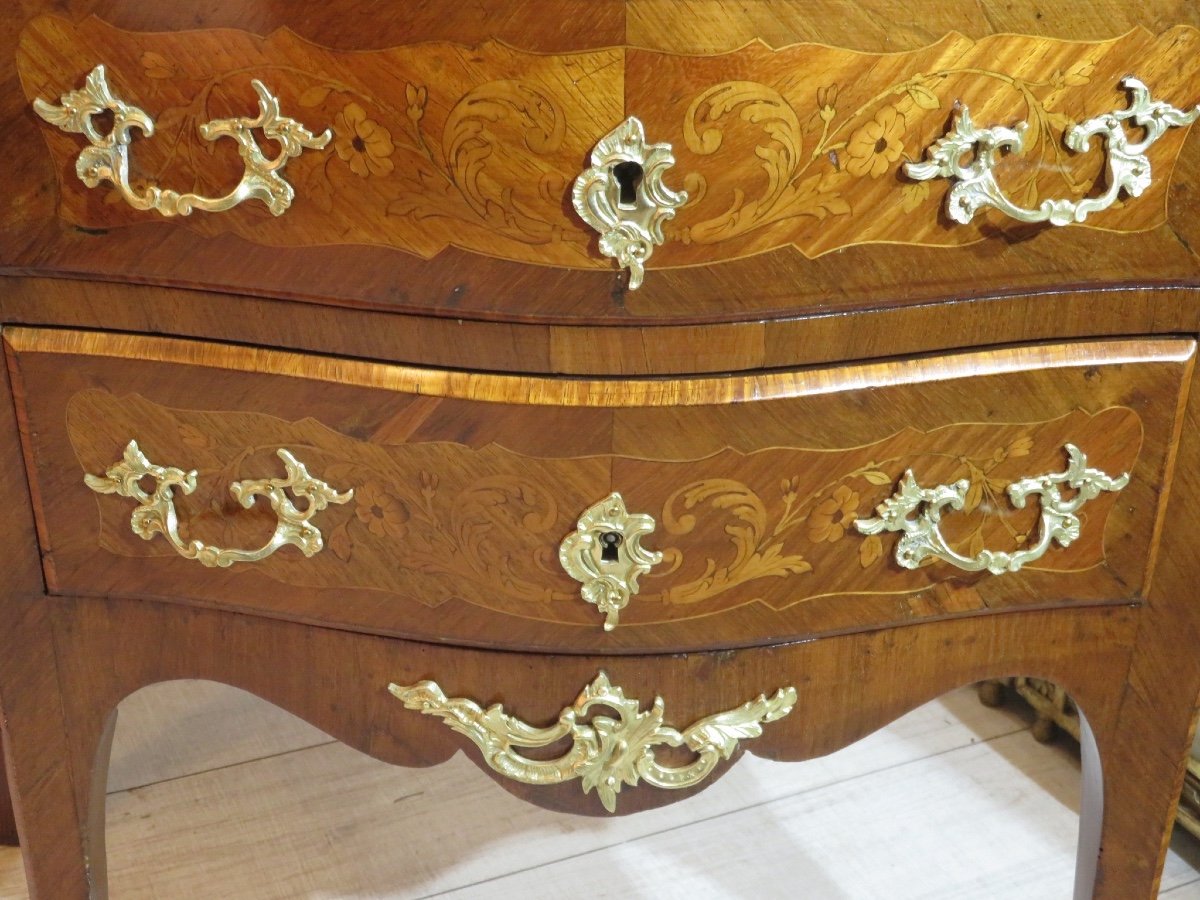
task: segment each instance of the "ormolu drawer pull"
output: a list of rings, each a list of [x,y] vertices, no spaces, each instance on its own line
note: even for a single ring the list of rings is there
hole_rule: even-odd
[[[973,557],[962,556],[950,547],[940,532],[940,520],[945,508],[963,510],[970,483],[966,478],[953,484],[924,488],[918,485],[910,469],[906,472],[896,493],[877,507],[878,518],[855,521],[855,526],[861,533],[871,535],[886,531],[902,532],[895,554],[898,565],[915,570],[927,557],[935,557],[966,571],[987,570],[994,574],[1018,571],[1026,564],[1039,559],[1054,540],[1064,548],[1079,537],[1081,526],[1077,511],[1102,491],[1119,491],[1129,483],[1128,472],[1115,479],[1098,469],[1087,468],[1087,457],[1073,444],[1065,444],[1070,464],[1065,472],[1026,478],[1009,485],[1007,491],[1014,507],[1024,508],[1028,494],[1041,494],[1040,537],[1034,546],[1011,553],[984,549]],[[1077,492],[1070,500],[1064,500],[1058,488],[1064,483]]]
[[[468,698],[447,698],[436,682],[424,681],[408,686],[389,684],[389,691],[410,709],[442,718],[450,728],[475,742],[490,767],[513,780],[536,785],[557,784],[580,777],[585,794],[595,788],[607,812],[615,812],[617,795],[624,785],[635,786],[643,779],[656,787],[671,789],[691,787],[709,775],[721,758],[728,759],[738,747],[739,739],[758,737],[763,725],[788,715],[797,701],[795,687],[782,688],[769,698],[764,694],[734,709],[700,719],[681,732],[663,723],[665,703],[656,695],[650,710],[642,711],[638,700],[625,698],[622,688],[612,686],[602,670],[593,682],[582,690],[572,706],[562,709],[556,724],[539,729],[507,714],[498,703],[485,710]],[[698,757],[682,767],[664,766],[655,757],[654,746],[689,747]],[[568,737],[572,744],[560,757],[534,760],[516,751],[546,747]],[[596,706],[616,711],[618,719],[597,715],[589,725],[579,722]]]
[[[57,107],[38,98],[33,105],[39,117],[67,132],[84,134],[90,142],[76,161],[77,176],[89,187],[95,187],[102,181],[110,181],[130,205],[139,210],[154,210],[165,216],[188,215],[195,209],[215,212],[227,210],[249,199],[261,199],[275,216],[281,215],[291,204],[295,192],[280,174],[289,159],[300,155],[305,148],[318,149],[325,147],[333,135],[329,129],[316,136],[298,122],[280,114],[279,101],[259,80],[251,83],[259,98],[259,117],[219,119],[198,126],[202,138],[212,141],[225,136],[237,141],[245,169],[240,183],[228,194],[214,199],[152,186],[140,193],[130,185],[129,158],[133,129],[141,130],[148,138],[154,133],[154,122],[146,112],[115,98],[107,82],[104,65],[99,65],[87,76],[85,88],[63,94]],[[266,138],[278,144],[281,152],[273,159],[268,158],[255,138],[254,129],[261,129]],[[96,127],[95,117],[107,112],[112,114],[111,132],[104,134]]]
[[[1100,197],[1079,199],[1046,199],[1035,209],[1022,208],[1007,197],[995,178],[994,168],[1002,151],[1021,152],[1028,123],[1023,121],[1014,128],[999,126],[979,130],[973,125],[968,108],[963,106],[955,118],[952,129],[927,150],[927,161],[905,164],[906,175],[917,180],[948,178],[955,182],[947,197],[946,212],[952,220],[966,225],[982,207],[995,207],[1014,219],[1029,223],[1048,221],[1055,226],[1084,221],[1090,213],[1110,208],[1123,190],[1133,197],[1140,196],[1151,183],[1151,165],[1145,151],[1170,127],[1190,126],[1200,115],[1200,107],[1184,112],[1164,102],[1151,99],[1149,88],[1135,77],[1125,77],[1121,83],[1132,95],[1129,108],[1107,113],[1073,126],[1065,135],[1065,145],[1076,153],[1088,150],[1091,136],[1101,135],[1107,149],[1107,189]],[[1131,142],[1122,124],[1130,120],[1145,133],[1142,142]],[[967,155],[974,155],[969,165],[962,162]]]
[[[591,167],[578,176],[573,187],[572,197],[574,208],[582,219],[600,234],[599,249],[603,255],[616,259],[621,266],[629,269],[628,289],[637,289],[643,281],[645,261],[651,256],[654,247],[665,242],[662,227],[688,199],[687,192],[670,190],[663,182],[663,175],[675,162],[671,145],[666,143],[647,143],[643,123],[635,117],[630,117],[598,142],[591,156]]]
[[[131,516],[131,526],[134,533],[146,540],[161,533],[184,558],[198,560],[207,567],[227,567],[236,562],[260,561],[287,544],[296,545],[307,558],[323,549],[321,532],[308,520],[331,503],[346,504],[353,496],[353,490],[340,494],[323,481],[310,476],[304,465],[285,449],[276,451],[287,472],[286,479],[267,479],[235,482],[230,485],[231,492],[245,509],[253,506],[257,496],[267,497],[278,519],[274,534],[267,544],[256,550],[223,549],[207,545],[198,540],[184,541],[178,533],[179,521],[173,501],[173,489],[178,486],[185,495],[195,491],[197,472],[158,466],[151,463],[132,439],[125,449],[122,461],[111,466],[103,477],[87,474],[84,479],[88,487],[99,493],[113,493],[136,500],[139,504]],[[155,482],[153,494],[144,491],[138,482],[147,476]],[[289,493],[307,502],[304,510],[297,509]]]
[[[662,553],[644,549],[640,543],[642,537],[654,531],[656,521],[649,515],[628,513],[621,494],[614,491],[609,497],[586,510],[578,521],[577,529],[561,542],[559,554],[560,563],[569,576],[582,583],[581,596],[585,601],[597,607],[605,616],[604,630],[611,631],[618,623],[619,612],[638,591],[638,578],[662,560]]]

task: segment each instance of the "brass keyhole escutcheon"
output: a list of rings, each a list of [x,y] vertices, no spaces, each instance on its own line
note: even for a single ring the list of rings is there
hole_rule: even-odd
[[[638,578],[662,560],[662,553],[646,550],[640,543],[642,537],[655,531],[655,522],[652,516],[628,512],[620,493],[615,493],[586,510],[579,520],[576,529],[562,541],[559,551],[560,562],[567,574],[581,583],[581,598],[605,614],[604,630],[611,630],[617,625],[620,610],[626,607],[632,595],[638,592]]]
[[[664,175],[675,163],[671,145],[664,143],[648,143],[642,121],[630,116],[597,143],[591,155],[589,167],[577,177],[572,190],[572,203],[579,217],[599,234],[598,251],[628,270],[628,290],[638,289],[644,277],[645,264],[655,248],[665,241],[663,226],[689,198],[687,192],[671,190],[664,182]]]

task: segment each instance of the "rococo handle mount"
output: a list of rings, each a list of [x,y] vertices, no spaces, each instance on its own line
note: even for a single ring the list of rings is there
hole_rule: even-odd
[[[353,489],[340,494],[325,482],[311,476],[304,465],[285,449],[278,449],[277,454],[284,464],[287,478],[240,481],[230,484],[230,491],[244,508],[251,508],[258,496],[267,497],[277,517],[276,528],[270,540],[262,547],[254,550],[224,549],[205,544],[198,540],[185,541],[178,532],[179,522],[172,492],[177,486],[186,496],[196,489],[197,472],[151,464],[134,439],[125,448],[122,460],[109,468],[103,477],[87,474],[84,479],[88,487],[100,494],[115,494],[138,501],[131,518],[132,531],[145,540],[151,540],[155,534],[162,534],[182,557],[199,561],[207,567],[227,567],[236,562],[254,562],[264,559],[286,545],[295,545],[308,558],[324,547],[322,534],[309,520],[331,503],[342,504],[353,498]],[[154,492],[147,492],[139,484],[146,477],[154,482]],[[289,493],[307,504],[303,511],[297,508]]]
[[[250,82],[259,98],[259,115],[255,118],[218,119],[198,126],[201,136],[210,142],[226,136],[236,141],[246,170],[237,186],[225,196],[213,198],[151,186],[140,193],[130,184],[130,146],[135,128],[149,137],[154,134],[154,122],[146,112],[115,97],[108,84],[104,65],[97,65],[87,77],[84,88],[63,94],[58,106],[37,98],[32,105],[39,117],[69,133],[84,133],[91,145],[82,150],[76,162],[77,175],[90,189],[105,181],[111,182],[130,205],[139,210],[154,210],[167,217],[188,215],[196,209],[212,212],[225,211],[251,198],[263,201],[275,216],[281,215],[290,207],[295,191],[280,175],[288,160],[301,154],[304,149],[323,149],[333,136],[329,128],[317,136],[295,120],[281,115],[279,101],[260,80]],[[267,158],[255,137],[255,128],[281,148],[278,157]],[[102,135],[94,119],[106,112],[113,114],[111,132]]]
[[[1073,444],[1065,444],[1069,462],[1066,472],[1024,478],[1009,485],[1007,491],[1014,507],[1023,508],[1030,494],[1041,495],[1041,512],[1038,541],[1033,546],[1014,552],[983,550],[973,557],[964,556],[950,547],[940,530],[941,516],[946,509],[963,510],[970,483],[964,479],[953,484],[922,488],[910,469],[906,472],[896,493],[877,507],[877,518],[857,520],[854,524],[860,533],[872,535],[885,531],[902,532],[895,551],[896,562],[904,568],[915,569],[932,556],[966,571],[986,570],[993,574],[1015,572],[1042,556],[1053,541],[1066,548],[1080,536],[1081,523],[1077,513],[1081,507],[1104,491],[1120,491],[1129,483],[1128,472],[1115,478],[1097,469],[1087,467],[1087,456]],[[1064,499],[1059,489],[1064,484],[1076,492],[1070,499]]]
[[[436,682],[424,681],[408,686],[389,684],[389,691],[410,709],[441,718],[453,730],[471,739],[481,749],[485,762],[496,771],[516,781],[536,785],[557,784],[580,777],[585,794],[595,789],[606,811],[615,813],[617,796],[623,786],[636,786],[641,779],[659,788],[678,789],[700,784],[713,770],[720,760],[730,758],[742,740],[760,736],[764,725],[789,715],[797,700],[795,687],[783,687],[770,697],[763,694],[734,709],[700,719],[681,732],[664,723],[664,700],[656,696],[649,710],[641,711],[639,700],[626,698],[621,687],[612,685],[604,671],[585,687],[572,705],[563,709],[554,725],[538,728],[510,715],[498,703],[485,710],[469,698],[448,698]],[[684,766],[664,766],[655,758],[655,746],[686,747],[698,756]],[[542,748],[569,738],[571,744],[562,755],[549,759],[531,759],[518,750]],[[580,722],[595,706],[614,710],[619,717],[593,716],[589,725]]]
[[[968,108],[962,105],[949,132],[929,148],[927,161],[905,164],[905,174],[918,181],[944,177],[954,182],[946,200],[946,215],[959,224],[968,224],[979,210],[991,206],[1019,221],[1029,223],[1048,222],[1055,226],[1084,221],[1090,213],[1110,208],[1123,191],[1136,198],[1151,185],[1151,167],[1146,152],[1170,127],[1190,126],[1200,115],[1200,106],[1186,112],[1151,97],[1149,87],[1131,75],[1120,82],[1131,93],[1128,109],[1109,112],[1071,127],[1064,136],[1066,146],[1076,152],[1087,151],[1092,137],[1101,136],[1107,148],[1107,189],[1098,197],[1079,199],[1044,199],[1036,209],[1023,208],[1008,198],[996,179],[994,169],[1002,151],[1022,152],[1029,123],[1021,122],[1014,127],[975,128]],[[1145,131],[1142,141],[1131,141],[1124,128],[1127,122]]]

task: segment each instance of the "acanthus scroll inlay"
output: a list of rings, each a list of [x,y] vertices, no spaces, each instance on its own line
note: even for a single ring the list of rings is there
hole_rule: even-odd
[[[1037,507],[1008,513],[1004,487],[1033,471],[1052,471],[1065,438],[1096,449],[1094,464],[1114,473],[1128,470],[1138,458],[1142,424],[1132,409],[1116,408],[1028,425],[953,425],[930,434],[903,431],[875,444],[831,452],[783,447],[750,453],[727,450],[701,460],[671,462],[604,455],[562,459],[529,456],[492,444],[478,449],[441,441],[385,445],[348,437],[307,420],[291,422],[260,414],[172,409],[143,398],[91,389],[76,395],[68,405],[67,430],[84,471],[99,472],[111,463],[111,449],[136,429],[201,471],[195,493],[174,498],[188,527],[222,545],[251,545],[263,529],[242,517],[219,512],[228,484],[249,466],[261,470],[280,443],[302,452],[331,484],[355,486],[354,501],[327,509],[318,517],[327,549],[301,565],[262,567],[261,575],[291,589],[371,590],[436,619],[442,605],[464,603],[493,613],[599,632],[607,612],[581,600],[581,584],[563,572],[558,547],[594,499],[594,484],[638,485],[635,512],[654,517],[655,529],[643,542],[663,559],[638,578],[639,591],[619,613],[618,632],[652,634],[662,624],[699,620],[756,605],[766,617],[803,615],[801,606],[831,607],[860,592],[902,599],[945,577],[927,566],[912,571],[890,565],[881,535],[855,538],[853,524],[883,498],[908,466],[935,481],[968,480],[964,509],[945,524],[947,541],[968,556],[984,547],[1019,552],[1036,534]],[[1104,493],[1088,506],[1090,526],[1072,546],[1047,555],[1038,570],[1071,581],[1076,596],[1109,596],[1100,580],[1085,574],[1105,561],[1103,537],[1108,516],[1129,517]],[[129,510],[121,503],[101,503],[97,552],[146,559],[175,553],[161,541],[129,543]]]
[[[1190,100],[1185,87],[1200,77],[1200,31],[1183,25],[1155,35],[1140,29],[1107,41],[1071,42],[1030,35],[999,34],[976,40],[950,33],[929,46],[888,55],[808,44],[771,48],[757,43],[720,55],[678,55],[622,46],[559,54],[533,54],[492,41],[468,48],[443,41],[354,53],[316,47],[282,31],[264,38],[236,31],[147,34],[120,31],[96,19],[76,24],[45,15],[27,25],[17,63],[30,100],[65,72],[87,71],[94,46],[104,46],[135,97],[155,97],[160,137],[137,146],[138,160],[150,172],[178,172],[183,183],[222,184],[230,175],[203,151],[194,123],[208,120],[207,105],[235,106],[246,80],[223,60],[238,59],[237,71],[256,73],[309,121],[331,123],[336,134],[327,152],[296,157],[287,172],[303,198],[280,223],[240,217],[192,217],[187,226],[209,234],[231,231],[256,244],[275,246],[386,245],[428,259],[451,247],[519,262],[599,270],[612,266],[571,206],[572,185],[598,138],[635,111],[653,141],[670,143],[675,162],[667,181],[690,199],[664,225],[649,268],[706,265],[790,246],[810,258],[863,242],[956,246],[986,238],[977,225],[947,230],[937,222],[942,195],[924,181],[903,183],[900,169],[941,136],[956,101],[969,106],[976,122],[1030,122],[1026,152],[1002,182],[1014,203],[1035,208],[1043,196],[1085,200],[1104,174],[1096,154],[1071,154],[1060,138],[1086,111],[1112,108],[1112,86],[1132,70],[1159,96]],[[1165,220],[1166,190],[1185,136],[1174,128],[1145,152],[1156,178],[1139,201],[1105,212],[1105,230],[1140,233]],[[63,191],[59,213],[76,226],[109,229],[136,223],[138,216],[116,204],[87,202],[84,191]],[[78,141],[50,134],[46,138],[61,171],[78,155]],[[633,262],[639,242],[623,244]],[[219,42],[222,53],[197,51]]]

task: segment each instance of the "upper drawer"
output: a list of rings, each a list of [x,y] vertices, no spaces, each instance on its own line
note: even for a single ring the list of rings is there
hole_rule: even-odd
[[[179,599],[407,637],[513,648],[617,652],[742,646],[939,617],[1066,603],[1127,603],[1145,595],[1193,343],[1174,339],[1011,349],[831,370],[710,379],[592,382],[446,373],[156,338],[15,329],[6,333],[23,419],[49,585],[54,592]],[[903,486],[906,469],[924,490],[961,491],[958,505],[910,509],[915,534],[861,533],[857,525]],[[142,503],[117,493],[123,452],[132,439],[152,465],[175,468],[174,485],[153,498],[153,478],[141,478]],[[302,524],[312,494],[284,476],[283,448],[340,495],[325,495]],[[617,491],[626,511],[599,508],[582,541],[570,538],[583,518]],[[896,562],[902,544],[933,552],[912,569]],[[263,549],[275,528],[282,548],[253,561],[234,551]],[[629,588],[636,563],[647,564],[625,605],[607,591]],[[1064,485],[1070,444],[1087,458]],[[1007,489],[1030,479],[1023,507]],[[139,471],[124,469],[128,495]],[[1040,546],[1054,533],[1068,546]],[[610,632],[600,607],[613,607]],[[602,546],[616,534],[612,560]]]
[[[675,7],[694,33],[686,41],[667,4],[631,4],[628,21],[600,3],[596,29],[547,37],[546,19],[574,22],[581,9],[494,0],[495,33],[474,21],[409,24],[347,16],[336,33],[313,31],[314,3],[291,2],[272,24],[259,11],[198,13],[185,3],[138,18],[123,4],[88,4],[95,16],[39,15],[23,23],[12,55],[25,97],[12,99],[1,143],[16,197],[0,227],[0,260],[9,266],[159,280],[435,313],[513,318],[738,319],[874,300],[892,302],[1069,285],[1196,281],[1195,151],[1186,149],[1187,124],[1177,120],[1130,162],[1097,137],[1077,153],[1063,143],[1073,124],[1126,109],[1136,98],[1120,82],[1132,72],[1160,99],[1184,111],[1200,100],[1200,12],[1186,3],[1169,16],[1120,12],[1101,40],[1059,21],[1028,34],[990,34],[930,3],[926,38],[897,35],[884,54],[860,46],[808,4],[783,4],[772,28],[734,3],[702,18]],[[627,292],[610,254],[630,245],[629,233],[617,231],[604,243],[573,207],[572,189],[598,143],[631,115],[644,123],[646,141],[670,145],[674,163],[658,168],[635,140],[620,151],[644,163],[645,181],[631,194],[661,208],[662,244],[650,246],[645,285]],[[79,179],[76,166],[89,141],[31,116],[33,100],[58,101],[103,63],[112,96],[154,120],[154,136],[131,130],[125,192],[100,170],[123,168],[89,149],[90,190]],[[956,224],[945,213],[954,178],[906,173],[905,163],[923,160],[965,105],[978,129],[1027,123],[1023,151],[1000,156],[968,193],[1000,206]],[[272,170],[280,145],[225,124],[203,133],[205,123],[252,120],[260,109],[254,78],[313,136],[332,129],[324,147],[292,129],[298,155]],[[1022,223],[1012,210],[1102,195],[1108,181],[1134,188],[1068,228]],[[146,204],[177,212],[180,201],[153,188],[212,199],[229,194],[248,171],[248,200],[232,208],[166,218]],[[647,225],[655,216],[613,188],[597,214]],[[647,186],[659,177],[667,190],[688,194],[680,206]],[[1132,119],[1114,133],[1142,137]],[[112,142],[104,122],[96,142]]]

